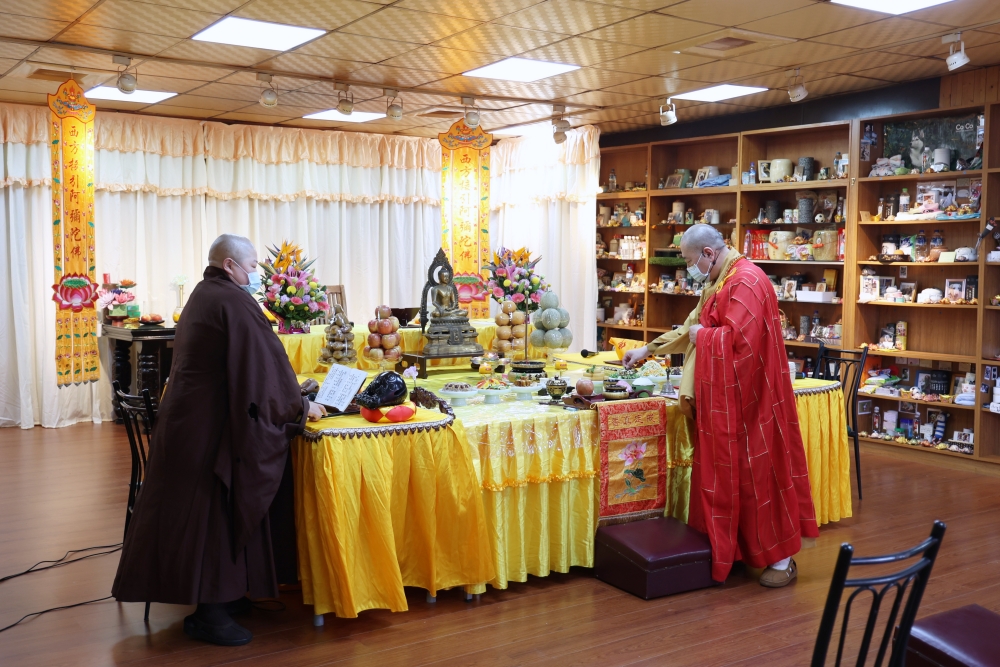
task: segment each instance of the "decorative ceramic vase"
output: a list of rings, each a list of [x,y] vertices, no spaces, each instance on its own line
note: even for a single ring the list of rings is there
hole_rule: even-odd
[[[793,165],[790,159],[781,158],[772,160],[770,166],[771,181],[776,183],[783,182],[786,177],[790,177],[793,173]]]
[[[803,180],[808,181],[813,180],[815,165],[815,160],[811,157],[800,157],[797,164],[802,167],[803,175]]]

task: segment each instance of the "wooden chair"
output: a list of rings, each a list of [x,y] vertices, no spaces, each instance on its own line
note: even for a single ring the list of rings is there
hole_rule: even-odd
[[[151,445],[150,440],[156,416],[156,412],[148,389],[144,389],[141,396],[128,395],[123,392],[118,381],[113,381],[113,403],[118,414],[125,426],[131,452],[131,472],[124,532],[125,537],[128,531],[136,499],[145,477],[148,450]],[[150,604],[146,602],[144,620],[148,621]]]
[[[829,350],[820,342],[815,378],[841,381],[845,403],[848,435],[854,441],[855,463],[858,491],[858,499],[862,500],[862,490],[857,408],[858,392],[867,357],[867,348],[857,351]]]
[[[856,663],[857,667],[865,667],[882,604],[887,603],[886,593],[891,590],[895,592],[879,645],[874,667],[881,667],[891,640],[892,646],[887,667],[904,667],[910,633],[946,528],[944,523],[935,520],[929,538],[909,550],[883,556],[854,558],[852,545],[845,543],[841,546],[818,633],[811,663],[812,667],[824,667],[829,646],[839,612],[840,603],[845,588],[853,588],[845,606],[838,645],[835,665],[841,665],[852,604],[864,592],[871,593],[871,603]],[[919,557],[918,561],[895,573],[855,579],[846,579],[852,566],[877,565],[900,562]],[[906,600],[898,627],[893,631],[905,596]]]
[[[327,286],[326,290],[327,300],[330,306],[330,310],[325,315],[312,320],[311,324],[320,325],[324,325],[328,324],[332,318],[333,310],[335,305],[340,305],[347,313],[345,291],[343,285],[335,285],[333,286]]]

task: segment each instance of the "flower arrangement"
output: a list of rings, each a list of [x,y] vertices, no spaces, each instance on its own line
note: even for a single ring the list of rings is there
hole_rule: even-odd
[[[262,286],[261,304],[279,320],[279,333],[306,333],[309,329],[308,322],[321,316],[329,310],[326,293],[326,287],[318,282],[310,269],[314,261],[306,261],[299,246],[283,241],[280,247],[268,248],[268,252],[273,256],[258,264],[265,274]]]
[[[531,252],[525,248],[513,250],[500,247],[494,254],[491,263],[484,265],[482,269],[489,272],[487,288],[491,298],[498,303],[510,300],[517,305],[518,310],[529,312],[537,309],[543,293],[548,290],[548,285],[542,276],[534,270],[541,257],[531,259]]]
[[[98,288],[97,293],[97,297],[96,304],[99,310],[108,309],[110,317],[127,317],[127,305],[135,300],[135,296],[130,290],[136,286],[135,281],[124,279],[117,284],[113,289]]]

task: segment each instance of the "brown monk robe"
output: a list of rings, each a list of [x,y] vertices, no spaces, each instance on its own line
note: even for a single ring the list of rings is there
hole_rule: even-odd
[[[177,327],[168,388],[161,404],[152,436],[146,477],[136,502],[112,592],[119,601],[199,604],[197,612],[185,620],[185,633],[224,646],[246,644],[253,636],[229,617],[224,604],[241,600],[248,591],[251,597],[278,597],[267,512],[283,475],[290,439],[302,431],[307,417],[317,419],[324,411],[302,397],[290,361],[249,289],[259,287],[254,247],[243,237],[223,235],[213,243],[203,281],[194,288]]]

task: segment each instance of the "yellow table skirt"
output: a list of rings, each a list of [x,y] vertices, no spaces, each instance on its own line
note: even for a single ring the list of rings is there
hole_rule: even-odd
[[[819,526],[852,516],[852,506],[850,460],[844,397],[838,383],[834,383],[833,391],[807,392],[830,386],[829,380],[797,380],[793,386],[796,392],[796,403],[801,434],[804,443],[812,497]]]
[[[282,334],[278,336],[296,374],[325,373],[328,367],[319,363],[320,353],[325,344],[325,325],[314,325],[308,334]],[[357,368],[367,370],[375,370],[378,366],[364,358],[362,352],[369,334],[367,323],[353,327],[355,337],[354,343],[358,356]],[[425,341],[422,333],[419,328],[403,328],[398,331],[401,335],[401,347],[404,352],[418,352],[423,349]],[[495,321],[475,319],[470,322],[479,331],[477,340],[486,350],[490,350],[495,336],[496,326]],[[437,359],[430,362],[430,367],[453,367],[469,369],[468,359],[458,358],[456,359]],[[533,358],[544,358],[547,351],[529,348],[529,356]]]
[[[494,578],[491,543],[471,451],[460,422],[437,430],[351,438],[325,435],[313,443],[301,436],[293,442],[292,455],[295,484],[295,508],[299,567],[304,603],[314,605],[314,614],[333,612],[339,617],[356,617],[360,611],[379,607],[401,612],[407,609],[403,586],[421,587],[434,594],[440,589],[486,582]],[[346,417],[323,421],[311,428],[347,427],[332,422],[355,419]]]

